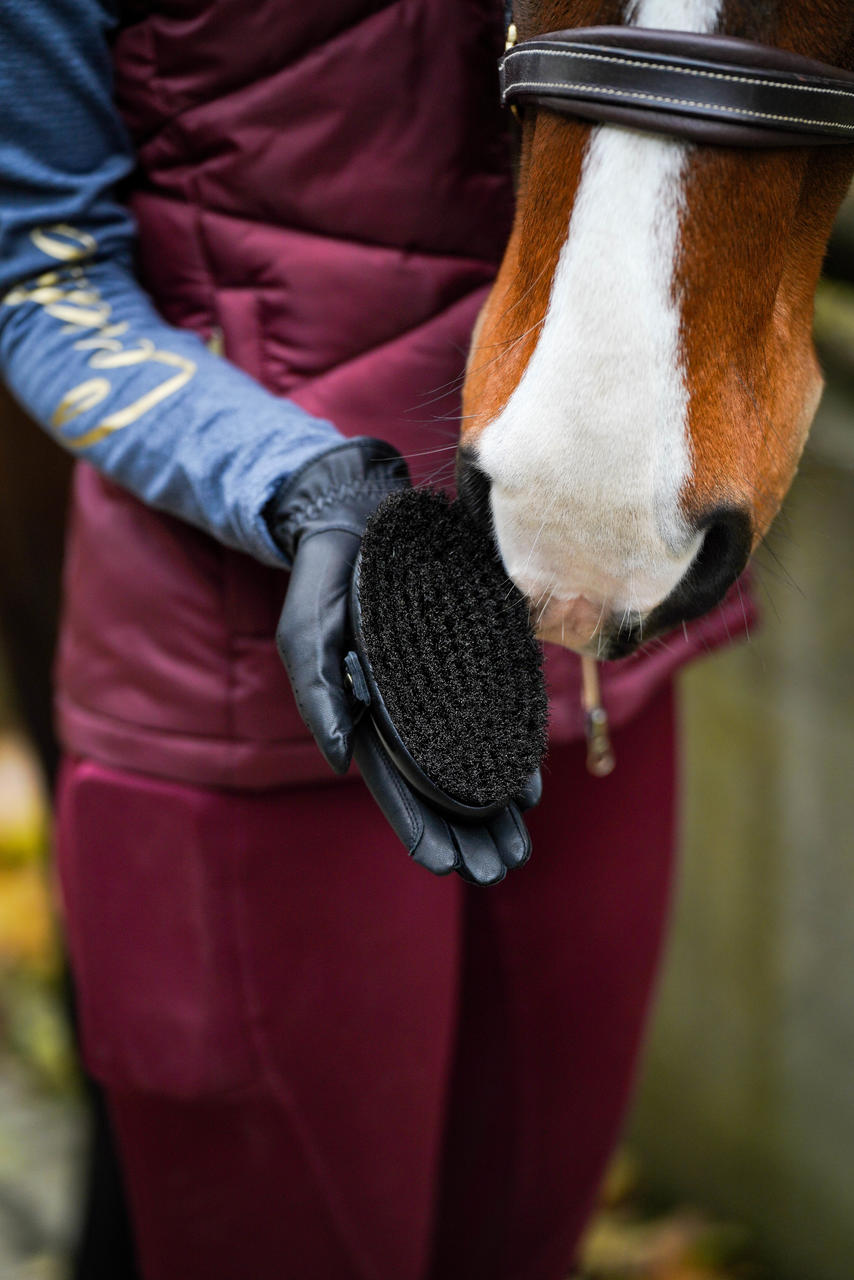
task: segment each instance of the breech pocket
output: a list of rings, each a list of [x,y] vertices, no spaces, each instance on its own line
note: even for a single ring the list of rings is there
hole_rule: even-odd
[[[238,1090],[252,1082],[252,1057],[239,994],[239,976],[234,955],[232,913],[235,843],[229,821],[232,811],[221,794],[108,768],[89,761],[69,761],[64,766],[58,793],[58,861],[69,949],[76,988],[84,1059],[92,1075],[111,1087],[178,1097],[205,1097]]]

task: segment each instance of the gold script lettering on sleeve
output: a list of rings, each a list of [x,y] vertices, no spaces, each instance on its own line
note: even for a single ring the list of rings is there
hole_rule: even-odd
[[[177,367],[179,372],[149,391],[125,408],[109,414],[88,432],[69,441],[74,449],[82,449],[94,444],[105,437],[133,423],[157,405],[174,395],[190,381],[196,370],[196,363],[173,353],[156,350],[150,358],[152,362]]]
[[[112,370],[153,363],[176,371],[125,407],[111,412],[80,436],[69,436],[65,428],[80,415],[95,408],[115,390],[108,376],[92,377],[65,392],[50,420],[50,427],[64,436],[70,448],[80,451],[132,423],[182,389],[194,376],[198,365],[190,358],[158,348],[149,338],[139,338],[126,345],[124,339],[130,324],[112,321],[112,307],[89,282],[80,263],[96,254],[97,242],[90,234],[63,223],[35,229],[29,234],[33,244],[47,256],[67,266],[43,273],[28,284],[19,285],[0,299],[0,303],[13,306],[33,303],[64,324],[63,332],[88,333],[74,343],[75,350],[92,350],[87,363],[92,370]]]
[[[66,425],[81,414],[95,407],[109,395],[112,386],[105,377],[86,380],[66,393],[51,418],[50,425],[52,429],[62,431]]]
[[[48,228],[35,228],[30,235],[31,242],[49,257],[59,261],[70,262],[93,256],[97,249],[97,242],[92,235],[66,224],[57,224]]]

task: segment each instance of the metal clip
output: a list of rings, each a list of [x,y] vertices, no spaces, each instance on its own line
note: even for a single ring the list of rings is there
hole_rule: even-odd
[[[371,704],[371,698],[364,672],[358,657],[354,651],[349,651],[344,660],[344,679],[360,709],[363,710]]]
[[[586,762],[588,771],[594,776],[600,778],[608,776],[615,769],[616,761],[611,742],[607,714],[601,706],[587,713],[585,721],[585,729],[587,741],[587,755]]]
[[[597,665],[592,658],[582,657],[582,705],[585,712],[585,731],[587,743],[587,769],[593,776],[601,778],[608,776],[616,767],[616,760],[610,737],[608,715],[602,704]]]

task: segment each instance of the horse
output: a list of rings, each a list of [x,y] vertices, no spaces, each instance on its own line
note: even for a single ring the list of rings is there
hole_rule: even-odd
[[[776,516],[793,476],[824,385],[812,341],[813,298],[835,214],[852,179],[854,150],[730,127],[724,102],[720,134],[703,135],[709,123],[657,117],[630,108],[656,97],[643,89],[622,99],[609,81],[599,88],[606,105],[592,111],[589,100],[557,101],[562,88],[530,82],[555,79],[561,45],[546,36],[547,54],[523,62],[518,154],[518,197],[514,226],[498,276],[477,321],[465,378],[458,472],[460,488],[492,524],[507,571],[532,604],[540,636],[594,658],[617,658],[662,632],[713,608],[731,587]],[[794,71],[801,103],[815,102],[819,118],[827,114],[827,90],[802,90],[811,68],[791,57],[798,54],[836,67],[841,78],[854,67],[854,11],[847,0],[515,0],[513,55],[549,32],[593,40],[600,63],[618,62],[626,35],[647,70],[677,45],[686,61],[690,100],[705,86],[699,64],[713,32],[753,43],[741,49],[729,41],[726,58],[754,59]],[[710,73],[714,86],[729,90],[736,75],[726,65]],[[657,28],[696,33],[691,41],[654,34]],[[586,62],[572,63],[576,77],[586,73]],[[780,119],[775,109],[750,115]]]

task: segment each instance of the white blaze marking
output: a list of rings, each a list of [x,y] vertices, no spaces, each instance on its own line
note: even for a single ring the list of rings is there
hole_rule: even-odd
[[[497,538],[509,572],[532,598],[552,590],[554,601],[581,597],[613,610],[645,612],[661,601],[682,577],[699,545],[684,524],[678,498],[691,469],[687,390],[679,345],[680,315],[673,282],[687,146],[674,140],[613,127],[598,127],[592,133],[566,241],[560,255],[545,321],[528,367],[501,414],[485,428],[478,443],[479,462],[493,481],[492,502]],[[722,0],[636,0],[629,12],[635,25],[714,31]]]
[[[642,27],[700,32],[711,32],[716,29],[723,4],[722,0],[632,0],[627,15],[628,24]]]

